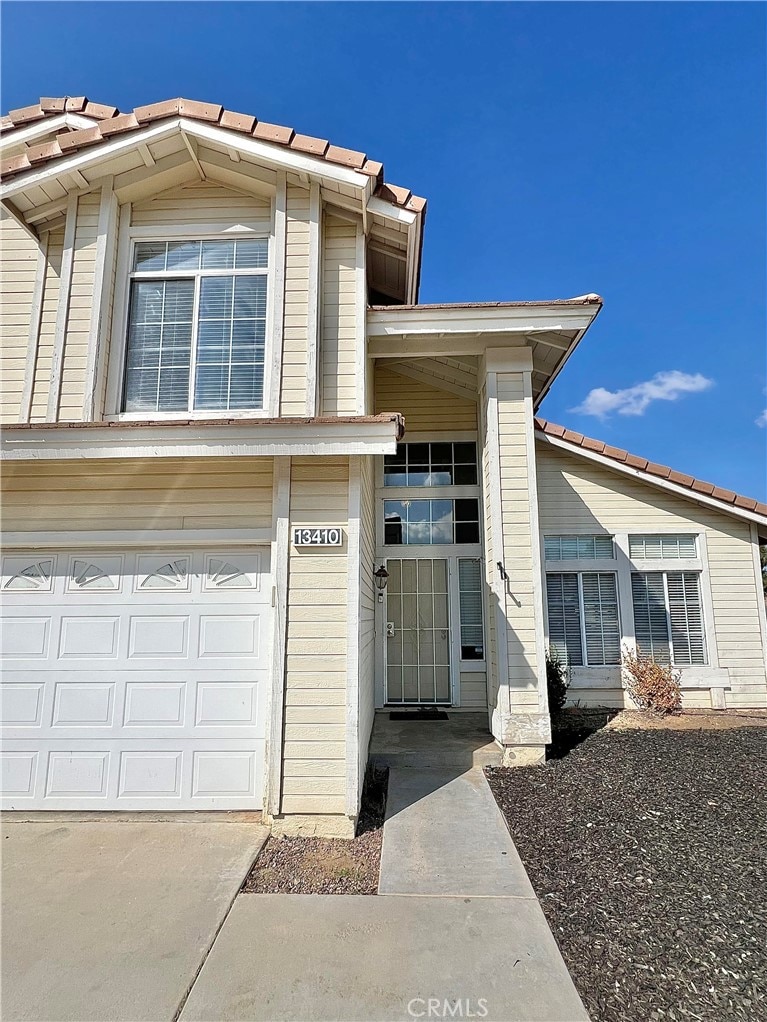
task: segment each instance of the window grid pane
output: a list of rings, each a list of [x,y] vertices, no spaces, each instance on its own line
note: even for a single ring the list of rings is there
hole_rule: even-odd
[[[459,590],[461,660],[484,660],[483,603],[481,564],[479,559],[462,559],[458,560]]]
[[[399,545],[474,544],[479,543],[479,501],[475,499],[452,500],[448,499],[384,500],[384,545]]]
[[[436,442],[432,443],[399,443],[396,454],[384,456],[384,486],[417,487],[460,485],[477,485],[477,452],[475,443]]]
[[[550,651],[570,665],[578,666],[583,664],[580,605],[577,573],[559,573],[546,575],[549,636]]]
[[[639,560],[684,559],[695,559],[697,555],[696,544],[696,536],[692,534],[657,534],[653,535],[629,535],[629,549],[631,558]]]
[[[126,411],[187,410],[189,403],[189,381],[194,295],[194,280],[167,280],[163,281],[134,281],[131,288],[129,333],[127,342],[124,407]]]

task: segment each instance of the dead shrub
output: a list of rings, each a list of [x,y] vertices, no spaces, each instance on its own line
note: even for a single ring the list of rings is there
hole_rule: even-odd
[[[640,708],[660,715],[677,714],[682,710],[682,700],[680,682],[680,672],[675,670],[671,666],[658,663],[639,649],[634,653],[625,647],[622,656],[622,664],[627,690],[633,702]]]

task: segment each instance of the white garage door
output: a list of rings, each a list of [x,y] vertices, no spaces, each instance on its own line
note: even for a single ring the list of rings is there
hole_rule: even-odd
[[[268,549],[241,549],[224,551],[167,549],[135,552],[40,552],[5,556],[2,565],[3,654],[0,698],[3,806],[7,809],[261,809],[262,803],[266,692],[269,679],[271,594]]]

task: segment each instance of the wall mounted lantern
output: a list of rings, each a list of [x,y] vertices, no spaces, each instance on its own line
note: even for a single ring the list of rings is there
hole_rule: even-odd
[[[374,572],[375,583],[378,590],[378,602],[383,603],[383,595],[388,583],[389,574],[383,564]]]

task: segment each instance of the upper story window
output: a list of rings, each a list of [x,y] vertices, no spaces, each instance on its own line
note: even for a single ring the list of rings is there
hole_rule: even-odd
[[[131,280],[123,411],[138,412],[260,409],[263,405],[267,291],[268,245],[267,239],[136,242]]]
[[[394,487],[420,487],[477,485],[477,446],[472,442],[399,443],[396,454],[384,456],[384,485]]]

